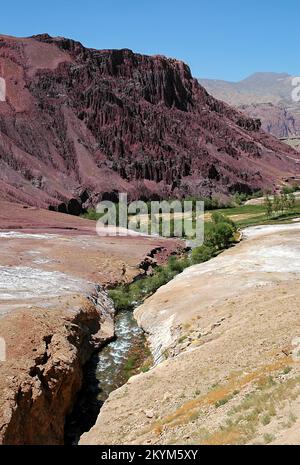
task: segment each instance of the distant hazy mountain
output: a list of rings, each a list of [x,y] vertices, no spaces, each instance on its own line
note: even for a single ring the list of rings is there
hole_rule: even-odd
[[[232,82],[220,80],[206,79],[200,79],[199,81],[213,96],[230,104],[246,112],[249,116],[261,119],[263,128],[270,133],[281,138],[287,138],[300,136],[300,103],[295,103],[292,99],[292,76],[286,73],[258,72],[238,82]]]
[[[239,105],[257,103],[272,103],[276,104],[284,101],[292,104],[291,94],[293,89],[292,82],[293,77],[286,73],[258,72],[238,82],[233,82],[220,80],[204,79],[199,80],[202,85],[211,93],[216,97],[229,103],[235,105]]]

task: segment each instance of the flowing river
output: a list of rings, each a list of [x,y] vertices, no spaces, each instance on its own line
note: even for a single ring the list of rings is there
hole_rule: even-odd
[[[146,350],[144,333],[138,326],[136,321],[133,316],[133,312],[124,310],[119,312],[116,316],[115,321],[115,327],[116,339],[104,346],[99,352],[94,355],[85,368],[83,387],[80,393],[71,415],[67,418],[65,430],[65,444],[77,444],[81,435],[92,427],[95,423],[101,407],[111,392],[125,383],[130,375],[131,369],[145,358],[145,354]]]

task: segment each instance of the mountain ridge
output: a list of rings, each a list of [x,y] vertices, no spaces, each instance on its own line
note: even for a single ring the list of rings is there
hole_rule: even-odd
[[[215,97],[235,107],[246,114],[250,117],[262,119],[262,128],[267,132],[279,138],[287,138],[300,136],[300,110],[299,103],[293,101],[292,97],[293,85],[293,77],[287,73],[257,72],[239,81],[235,82],[211,79],[200,79],[199,82]]]
[[[130,199],[148,199],[168,197],[227,195],[238,190],[250,192],[263,188],[274,189],[288,179],[298,176],[298,153],[261,131],[259,121],[248,117],[210,96],[192,75],[189,67],[180,60],[136,54],[130,50],[103,50],[87,49],[78,42],[61,37],[53,38],[47,34],[22,39],[0,36],[0,68],[7,85],[7,100],[0,103],[0,192],[4,199],[76,214],[83,208],[94,205],[103,198],[114,200],[119,192],[128,192]]]

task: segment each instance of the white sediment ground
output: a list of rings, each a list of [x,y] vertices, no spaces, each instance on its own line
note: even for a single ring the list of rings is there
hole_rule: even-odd
[[[92,288],[93,284],[57,271],[48,271],[37,268],[17,266],[8,267],[4,266],[0,266],[0,314],[6,314],[11,310],[21,307],[27,307],[35,304],[46,305],[49,299],[56,297],[79,293],[80,292],[87,292]]]
[[[176,337],[176,325],[185,320],[185,316],[191,312],[193,307],[204,305],[204,301],[211,303],[216,299],[230,298],[234,295],[242,293],[252,288],[261,288],[276,282],[285,282],[300,277],[300,223],[280,225],[266,225],[246,228],[243,232],[243,242],[207,262],[195,265],[187,268],[166,285],[161,287],[156,293],[135,310],[135,315],[139,323],[148,334],[152,352],[156,360],[160,361],[163,353]],[[183,303],[181,297],[189,293],[190,303]],[[173,294],[178,296],[176,300],[170,298]],[[201,294],[197,291],[201,287]]]
[[[55,234],[44,234],[26,233],[15,231],[1,231],[0,234],[0,240],[1,238],[22,239],[29,239],[44,240],[48,240],[55,239],[59,236]]]

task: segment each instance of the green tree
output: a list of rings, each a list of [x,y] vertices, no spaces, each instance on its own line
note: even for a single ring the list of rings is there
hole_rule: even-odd
[[[281,208],[281,201],[280,197],[276,194],[274,194],[273,199],[273,212],[277,214],[280,212]]]
[[[273,206],[272,201],[269,196],[268,193],[265,198],[265,201],[266,213],[269,218],[272,216],[273,210]]]
[[[198,263],[202,263],[207,261],[211,258],[213,257],[215,252],[213,247],[204,244],[204,245],[197,247],[192,250],[192,254],[191,259],[192,257],[192,263],[196,264]]]
[[[221,222],[216,224],[213,224],[209,231],[207,232],[205,241],[207,245],[214,247],[217,249],[227,248],[230,244],[232,240],[235,230],[232,225],[228,223]]]
[[[287,199],[287,207],[289,211],[292,211],[294,209],[296,201],[295,195],[293,193],[289,193],[291,194],[288,194]]]

